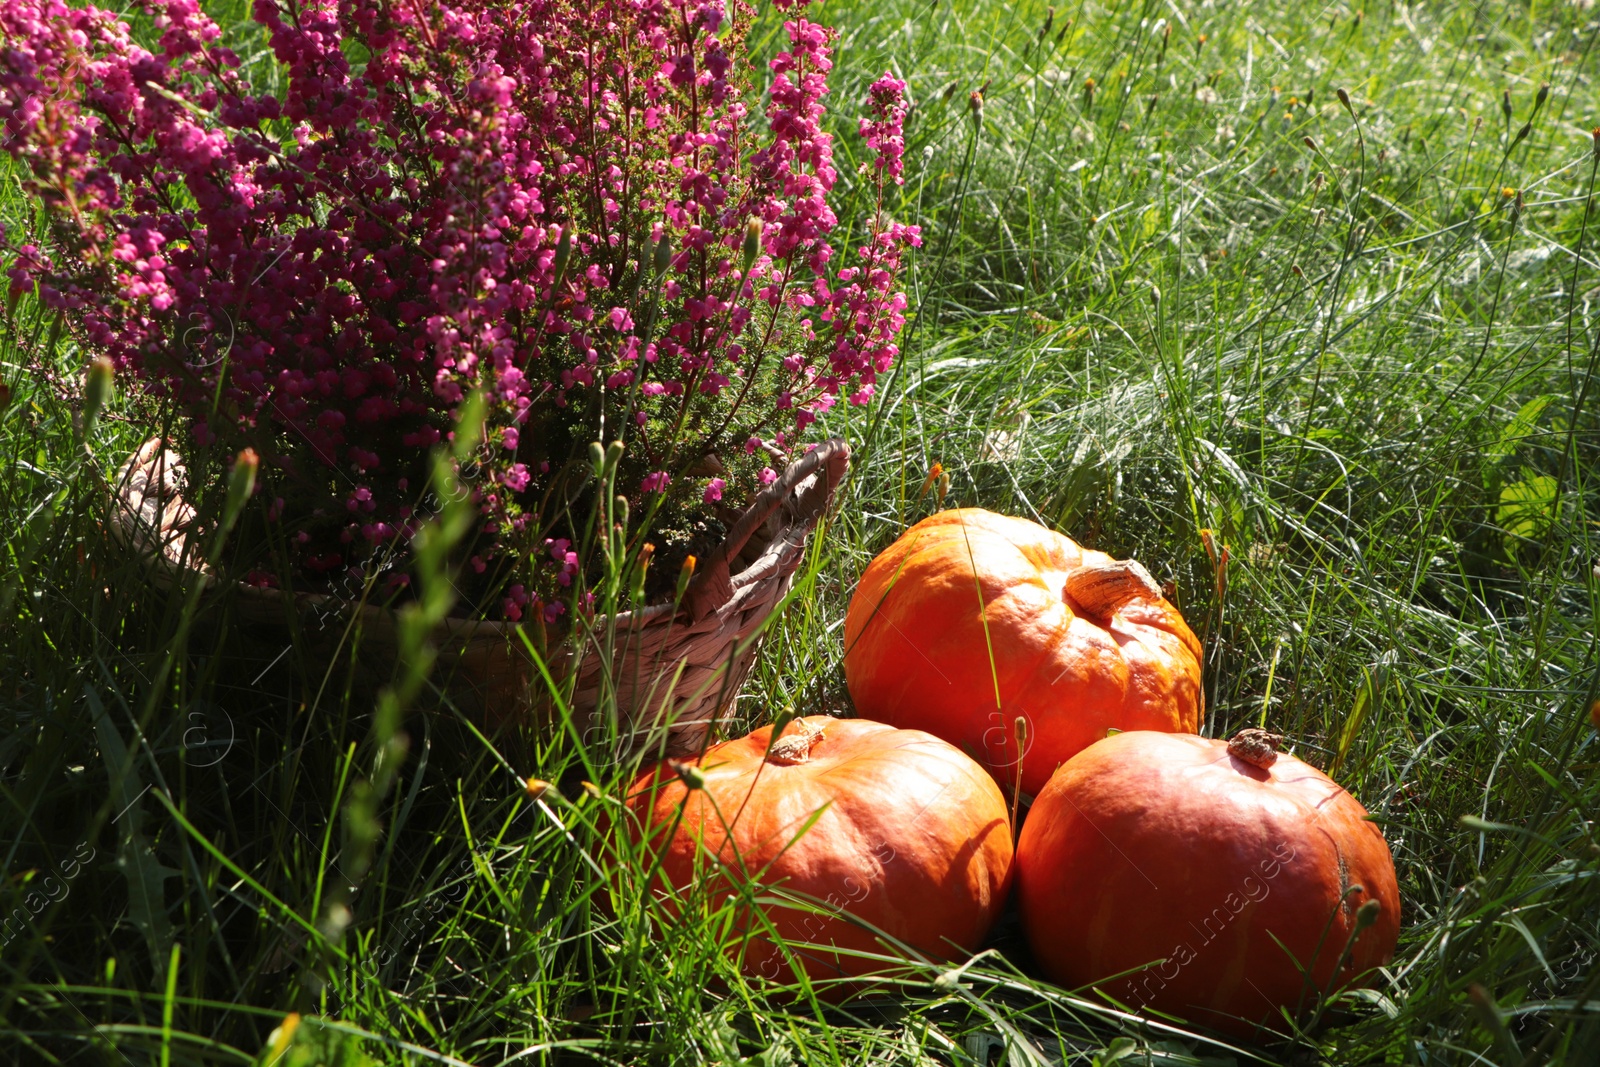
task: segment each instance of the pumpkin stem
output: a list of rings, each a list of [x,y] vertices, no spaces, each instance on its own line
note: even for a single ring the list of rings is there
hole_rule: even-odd
[[[1135,598],[1158,599],[1161,595],[1160,587],[1144,566],[1130,559],[1083,565],[1068,573],[1065,584],[1065,593],[1085,614],[1093,618],[1108,619],[1119,609]]]
[[[824,737],[825,728],[812,726],[802,721],[797,721],[798,732],[780,738],[771,744],[766,755],[767,762],[783,765],[794,765],[808,761],[812,747]]]
[[[1277,761],[1279,748],[1284,740],[1283,736],[1258,728],[1246,728],[1237,732],[1228,743],[1228,750],[1231,755],[1262,769],[1268,769]]]

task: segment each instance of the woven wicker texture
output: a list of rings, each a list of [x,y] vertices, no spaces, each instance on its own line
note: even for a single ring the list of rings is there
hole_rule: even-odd
[[[561,681],[578,665],[570,702],[574,723],[586,739],[606,738],[625,748],[648,748],[674,755],[699,750],[733,701],[755,659],[762,626],[789,589],[809,535],[825,511],[849,461],[848,445],[832,438],[797,460],[740,515],[716,550],[701,558],[682,602],[591,620],[591,628],[571,635],[550,658],[551,673]],[[113,528],[146,562],[155,585],[215,581],[191,537],[197,512],[185,499],[187,475],[181,457],[158,438],[147,441],[124,464],[114,485]],[[548,713],[548,702],[533,695],[547,690],[513,623],[448,619],[433,635],[439,654],[433,678],[453,703],[493,727],[506,719]],[[291,628],[311,661],[329,663],[352,646],[367,681],[382,682],[392,674],[400,648],[395,616],[388,609],[329,596],[238,586],[234,604],[236,620],[248,626]]]

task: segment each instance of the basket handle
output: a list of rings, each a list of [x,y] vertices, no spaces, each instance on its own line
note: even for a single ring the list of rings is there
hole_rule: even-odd
[[[842,438],[830,438],[790,464],[779,479],[760,493],[728,531],[722,542],[702,560],[684,596],[684,608],[692,621],[698,621],[727,603],[733,594],[730,560],[739,554],[753,535],[783,503],[789,500],[800,483],[824,466],[826,477],[826,493],[807,492],[805,500],[797,502],[812,514],[797,510],[797,516],[812,523],[844,475],[850,454],[849,447]]]

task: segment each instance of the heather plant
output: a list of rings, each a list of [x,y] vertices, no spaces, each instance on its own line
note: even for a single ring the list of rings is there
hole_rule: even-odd
[[[262,456],[255,543],[280,546],[278,573],[253,580],[329,586],[379,560],[394,561],[436,506],[425,494],[431,457],[473,395],[484,397],[484,443],[455,472],[481,515],[469,570],[506,618],[541,609],[552,622],[582,583],[589,443],[624,443],[620,490],[638,515],[633,546],[768,485],[822,413],[841,400],[865,405],[894,359],[907,301],[895,286],[902,255],[919,234],[885,214],[881,187],[901,182],[905,83],[887,75],[872,84],[860,129],[881,194],[852,255],[836,256],[833,144],[824,129],[831,31],[792,12],[806,0],[773,0],[792,16],[765,83],[755,75],[746,44],[753,4],[677,0],[469,0],[421,5],[380,0],[256,0],[252,16],[270,40],[271,60],[245,67],[195,0],[148,0],[159,42],[147,50],[120,15],[52,0],[20,0],[0,8],[0,124],[46,217],[45,238],[6,243],[12,299],[32,290],[140,396],[180,414],[184,450],[204,478],[244,446]],[[385,567],[391,588],[407,583],[406,567]]]

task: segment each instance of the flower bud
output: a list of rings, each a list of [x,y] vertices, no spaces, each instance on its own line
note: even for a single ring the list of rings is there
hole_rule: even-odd
[[[1341,87],[1336,89],[1336,95],[1341,103],[1347,111],[1353,116],[1353,110],[1348,93],[1344,88]]]
[[[603,476],[606,464],[606,455],[605,450],[601,443],[597,441],[591,443],[588,450],[589,458],[592,469],[597,477]]]
[[[646,542],[641,547],[638,558],[631,592],[633,604],[637,607],[643,606],[645,599],[645,587],[647,582],[649,568],[655,548],[652,543]]]
[[[541,799],[547,794],[555,790],[555,786],[551,783],[542,779],[534,778],[526,780],[525,791],[530,799],[536,801]]]
[[[1511,99],[1511,95],[1509,89],[1505,89],[1502,96],[1501,109],[1506,121],[1509,122],[1512,116],[1513,110]]]
[[[653,258],[653,268],[658,273],[664,272],[669,268],[672,257],[672,248],[670,239],[664,231],[656,245]]]
[[[1358,908],[1354,917],[1355,929],[1361,931],[1373,925],[1378,919],[1382,910],[1381,903],[1376,899],[1369,899]]]
[[[742,248],[742,274],[748,275],[750,268],[754,261],[759,250],[762,231],[762,222],[757,218],[752,217],[747,223]]]
[[[1550,86],[1547,82],[1541,84],[1536,95],[1535,107],[1535,111],[1541,108],[1547,102],[1550,91]]]
[[[681,601],[694,574],[696,565],[696,557],[692,555],[687,555],[684,560],[678,577],[675,595],[675,600]]]
[[[112,394],[114,382],[114,366],[107,357],[102,356],[94,359],[89,366],[84,390],[83,429],[86,438],[89,434],[93,425]]]
[[[608,470],[615,469],[619,463],[624,451],[624,443],[620,440],[614,440],[607,447],[605,455],[605,465]]]
[[[237,456],[227,480],[227,494],[222,525],[224,529],[231,528],[254,490],[260,458],[252,448],[245,448]]]
[[[553,265],[554,274],[553,287],[558,289],[563,282],[571,250],[571,231],[569,227],[564,227],[558,242]]]

